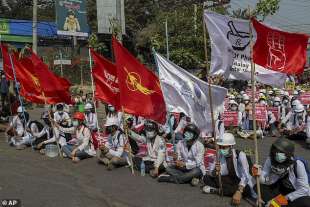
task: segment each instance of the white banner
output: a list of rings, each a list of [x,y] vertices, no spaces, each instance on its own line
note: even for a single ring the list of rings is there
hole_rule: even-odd
[[[205,133],[213,131],[212,126],[211,114],[209,100],[209,85],[205,82],[196,77],[163,57],[156,52],[156,60],[159,72],[159,76],[160,82],[164,97],[167,108],[181,108],[186,115],[190,117],[192,122],[196,124],[201,130],[201,131]],[[213,108],[216,115],[221,111],[223,111],[224,100],[227,94],[227,89],[217,86],[212,85],[211,88],[213,100]]]
[[[210,75],[222,75],[228,79],[243,80],[251,80],[251,66],[250,43],[250,24],[248,20],[235,19],[209,11],[204,11],[204,18],[209,34],[211,42],[211,68]],[[271,70],[265,68],[255,64],[255,72],[256,81],[265,84],[282,87],[285,85],[286,74],[281,73]],[[253,42],[255,42],[256,36],[254,29],[253,30]]]

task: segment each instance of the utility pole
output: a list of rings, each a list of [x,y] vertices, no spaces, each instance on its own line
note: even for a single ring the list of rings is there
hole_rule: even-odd
[[[33,42],[32,49],[35,54],[37,54],[37,14],[38,4],[37,6],[38,0],[33,0]]]
[[[165,27],[166,41],[166,54],[168,61],[170,57],[169,48],[169,40],[168,25],[168,21],[167,17],[165,23]]]

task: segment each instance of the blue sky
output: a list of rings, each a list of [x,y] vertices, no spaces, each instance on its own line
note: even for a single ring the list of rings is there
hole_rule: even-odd
[[[280,0],[280,8],[276,14],[272,16],[266,18],[265,22],[272,26],[278,27],[280,29],[294,32],[298,32],[305,33],[310,35],[310,0]],[[247,8],[249,5],[253,9],[258,1],[259,0],[231,0],[231,5],[232,9],[243,8]]]

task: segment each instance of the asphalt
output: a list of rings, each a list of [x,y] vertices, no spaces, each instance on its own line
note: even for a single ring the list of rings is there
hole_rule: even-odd
[[[0,199],[21,199],[22,206],[29,207],[115,207],[155,207],[159,206],[180,207],[184,206],[191,207],[225,207],[229,206],[230,198],[222,198],[216,195],[210,195],[202,194],[199,187],[192,187],[186,184],[182,185],[159,183],[148,176],[143,177],[137,172],[133,176],[128,168],[122,168],[111,171],[107,171],[104,166],[97,164],[95,159],[84,160],[77,164],[73,164],[70,160],[59,158],[49,158],[29,149],[19,151],[14,148],[7,146],[3,132],[0,136]],[[259,153],[261,161],[268,157],[269,147],[276,138],[266,138],[259,141]],[[302,143],[296,143],[296,154],[310,160],[310,156],[309,152]],[[244,150],[253,149],[253,140],[238,140],[237,148]],[[38,117],[39,111],[30,112],[31,117]],[[244,199],[240,207],[246,207],[250,206]]]

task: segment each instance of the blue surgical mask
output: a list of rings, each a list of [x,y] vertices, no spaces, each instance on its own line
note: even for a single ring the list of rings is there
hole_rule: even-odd
[[[228,148],[226,149],[220,149],[220,154],[224,156],[225,157],[227,157],[229,154],[230,153],[230,149]]]
[[[279,163],[281,163],[285,162],[287,158],[285,153],[277,152],[275,156],[275,160]]]
[[[184,140],[187,141],[189,141],[193,139],[194,138],[194,134],[191,132],[186,131],[183,135],[184,136]]]

